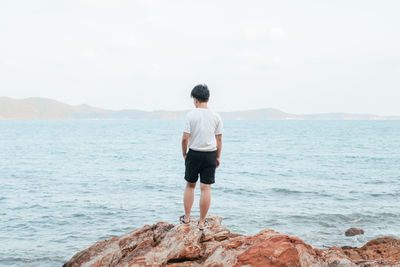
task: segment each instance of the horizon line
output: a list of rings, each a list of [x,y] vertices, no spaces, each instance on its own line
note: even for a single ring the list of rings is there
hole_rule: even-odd
[[[19,100],[38,99],[42,99],[54,101],[71,106],[77,107],[82,106],[87,106],[93,108],[101,109],[110,111],[114,111],[133,110],[147,112],[151,113],[152,112],[179,112],[188,111],[192,109],[177,109],[173,110],[161,109],[157,109],[149,110],[133,108],[124,108],[120,109],[106,108],[95,106],[86,103],[78,104],[70,104],[66,102],[51,98],[47,97],[39,96],[34,96],[22,98],[15,98],[7,96],[0,96],[0,98],[8,98],[14,100]],[[355,112],[335,111],[327,112],[305,113],[293,113],[287,112],[277,108],[271,107],[261,107],[263,108],[257,107],[259,108],[242,109],[238,110],[220,111],[216,110],[216,112],[222,113],[241,112],[253,111],[270,109],[275,110],[293,115],[303,116],[310,115],[336,114],[343,114],[364,115],[370,115],[382,117],[400,117],[400,115],[382,115],[374,113],[369,113]]]

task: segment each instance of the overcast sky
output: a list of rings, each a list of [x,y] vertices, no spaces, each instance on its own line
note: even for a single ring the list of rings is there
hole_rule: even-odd
[[[211,90],[210,107],[219,111],[239,110],[270,107],[293,113],[349,112],[388,115],[400,115],[400,1],[332,0],[255,1],[215,0],[190,1],[186,0],[91,1],[87,0],[65,1],[0,0],[0,96],[19,98],[38,96],[51,98],[71,104],[88,104],[94,106],[113,109],[131,108],[149,110],[177,110],[191,108],[190,90],[198,83],[206,83]]]

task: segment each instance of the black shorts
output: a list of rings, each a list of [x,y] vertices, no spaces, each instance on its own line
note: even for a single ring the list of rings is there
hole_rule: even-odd
[[[185,162],[185,180],[192,183],[196,183],[200,173],[200,182],[206,184],[211,184],[215,183],[215,172],[217,164],[217,151],[204,152],[202,151],[196,151],[189,148]]]

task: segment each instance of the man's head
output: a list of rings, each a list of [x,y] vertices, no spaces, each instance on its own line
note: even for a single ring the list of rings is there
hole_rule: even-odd
[[[194,87],[191,92],[191,97],[198,101],[200,103],[207,103],[209,99],[210,94],[208,89],[207,85],[203,84],[199,84]]]

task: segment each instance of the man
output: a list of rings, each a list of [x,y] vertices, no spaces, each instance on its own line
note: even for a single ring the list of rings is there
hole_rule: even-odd
[[[207,107],[210,94],[207,85],[196,85],[190,93],[196,108],[187,113],[185,117],[184,133],[182,139],[182,151],[185,162],[185,175],[184,177],[187,182],[184,194],[184,204],[185,214],[180,217],[180,223],[189,223],[191,211],[194,199],[194,190],[200,174],[200,184],[201,194],[199,203],[200,207],[200,218],[197,224],[202,231],[208,224],[206,217],[210,204],[210,197],[211,184],[215,183],[215,170],[219,167],[222,143],[223,124],[221,118],[218,114]]]

